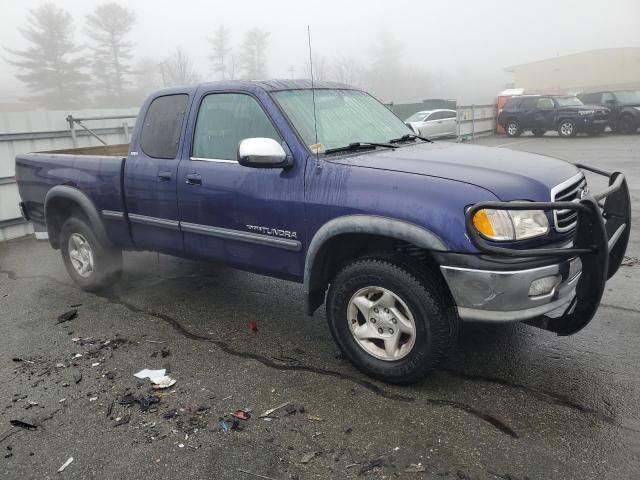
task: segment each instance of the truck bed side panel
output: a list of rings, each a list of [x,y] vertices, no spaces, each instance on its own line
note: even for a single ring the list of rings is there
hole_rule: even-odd
[[[125,212],[122,187],[122,170],[126,158],[119,156],[77,155],[35,153],[16,156],[16,178],[21,198],[32,220],[38,223],[45,223],[44,210],[44,203],[47,192],[56,185],[66,185],[74,187],[87,195],[102,216],[109,239],[114,245],[124,248],[131,248],[129,229],[125,220],[105,217],[102,212],[107,211]]]

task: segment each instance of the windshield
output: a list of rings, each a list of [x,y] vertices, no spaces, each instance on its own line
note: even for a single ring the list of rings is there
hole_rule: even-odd
[[[625,104],[636,104],[640,103],[640,91],[621,91],[619,92],[615,92],[614,94],[618,101],[619,102]]]
[[[576,97],[574,96],[568,96],[566,97],[555,97],[555,99],[559,106],[579,106],[584,104]]]
[[[404,121],[409,122],[414,122],[423,121],[423,119],[427,116],[429,112],[419,112],[412,115]]]
[[[317,143],[314,128],[314,110],[311,89],[274,92],[273,96],[279,104],[303,140],[313,152],[324,153],[325,150],[345,146],[357,142],[370,143],[384,143],[407,134],[413,133],[404,123],[382,104],[365,92],[355,90],[329,89],[315,89],[315,97],[317,124]]]

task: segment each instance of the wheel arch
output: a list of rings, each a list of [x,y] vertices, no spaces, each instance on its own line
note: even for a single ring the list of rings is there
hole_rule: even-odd
[[[110,245],[111,243],[108,239],[104,225],[97,209],[89,197],[84,193],[75,187],[67,185],[59,185],[52,188],[47,192],[44,203],[45,219],[50,244],[55,249],[60,249],[60,244],[59,239],[62,226],[65,221],[72,216],[77,215],[84,216],[89,223],[100,242],[104,245]]]
[[[447,245],[438,235],[427,229],[409,222],[380,216],[366,215],[350,215],[333,219],[323,225],[314,235],[307,251],[304,273],[304,288],[308,315],[312,315],[315,310],[323,304],[327,287],[331,279],[338,269],[345,261],[370,252],[388,250],[401,242],[410,248],[414,248],[424,252],[433,251],[449,251]]]

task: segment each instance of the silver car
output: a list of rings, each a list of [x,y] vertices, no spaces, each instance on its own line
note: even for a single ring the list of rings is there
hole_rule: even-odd
[[[435,109],[431,110],[420,111],[414,114],[405,120],[405,123],[422,136],[431,138],[435,137],[456,136],[456,111],[448,109]]]

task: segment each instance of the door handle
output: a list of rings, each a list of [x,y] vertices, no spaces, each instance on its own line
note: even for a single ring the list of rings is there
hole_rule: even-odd
[[[158,174],[159,181],[164,182],[166,182],[171,181],[172,177],[172,173],[167,171],[160,171]]]
[[[190,174],[186,175],[186,183],[190,185],[202,185],[202,180],[201,175],[197,174]]]

